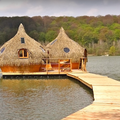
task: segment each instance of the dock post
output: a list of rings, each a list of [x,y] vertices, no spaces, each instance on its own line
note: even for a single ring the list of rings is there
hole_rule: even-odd
[[[58,71],[60,75],[60,58],[58,61]]]
[[[48,75],[48,59],[46,59],[46,71]]]
[[[70,59],[70,71],[72,71],[72,59]]]
[[[81,70],[84,71],[84,62],[82,57],[81,60],[82,58]]]
[[[85,56],[84,61],[84,71],[88,71],[86,69],[86,65],[87,59]]]

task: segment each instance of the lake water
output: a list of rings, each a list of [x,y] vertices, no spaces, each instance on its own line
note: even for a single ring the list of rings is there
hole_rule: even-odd
[[[55,78],[53,79],[43,79],[35,80],[37,79],[29,80],[10,80],[8,79],[4,80],[0,80],[0,120],[59,120],[83,108],[89,105],[93,102],[93,98],[91,90],[90,90],[79,82],[79,81],[72,79],[65,78],[57,79],[59,78]]]
[[[120,56],[99,56],[95,57],[97,56],[91,56],[93,57],[88,57],[87,68],[87,69],[89,72],[102,75],[107,76],[116,80],[119,80],[120,82]]]

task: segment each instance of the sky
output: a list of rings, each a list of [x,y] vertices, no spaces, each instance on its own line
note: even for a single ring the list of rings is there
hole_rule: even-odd
[[[57,16],[55,17],[62,16],[72,16],[74,17],[87,15],[88,16],[100,16],[98,15],[104,16],[109,14],[112,15],[120,15],[120,0],[0,0],[0,17],[7,16],[5,17],[22,16],[27,16],[31,17],[36,16]]]

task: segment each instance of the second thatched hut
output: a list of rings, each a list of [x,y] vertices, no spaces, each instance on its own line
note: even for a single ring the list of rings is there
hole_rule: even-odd
[[[63,28],[61,28],[59,33],[57,37],[51,42],[46,46],[47,50],[49,54],[50,62],[57,62],[57,61],[50,58],[62,59],[66,59],[71,58],[72,60],[72,69],[76,69],[80,68],[81,63],[80,58],[84,58],[83,57],[87,58],[87,50],[79,45],[78,43],[68,37]]]

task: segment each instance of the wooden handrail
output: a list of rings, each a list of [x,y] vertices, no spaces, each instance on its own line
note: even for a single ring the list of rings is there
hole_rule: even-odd
[[[48,68],[50,65],[49,64],[51,64],[51,67],[52,67],[52,63],[47,62],[50,61],[52,59],[53,60],[54,59],[54,60],[58,60],[58,62],[56,64],[58,64],[58,69],[57,70],[58,70],[58,73],[60,74],[62,71],[67,71],[67,70],[72,71],[72,59],[71,58],[67,58],[67,59],[61,58],[60,60],[59,58],[43,58],[45,62],[45,65],[46,65],[46,71],[48,75],[48,72],[49,72],[49,68]],[[63,61],[62,64],[61,61]],[[64,62],[63,60],[65,60]],[[67,65],[67,67],[66,66]],[[66,61],[67,60],[67,61]],[[62,67],[61,67],[62,66]]]
[[[46,67],[46,71],[48,75],[49,70],[52,70],[52,67],[53,64],[56,64],[57,69],[54,68],[56,67],[53,68],[54,70],[58,70],[59,75],[63,70],[64,72],[68,71],[72,71],[72,58],[43,58],[45,62]],[[87,57],[81,57],[79,63],[79,68],[77,68],[83,70],[81,71],[86,71],[86,67]],[[49,63],[50,60],[57,60],[57,62],[55,63],[53,62]],[[50,67],[51,67],[51,68],[47,68]]]

